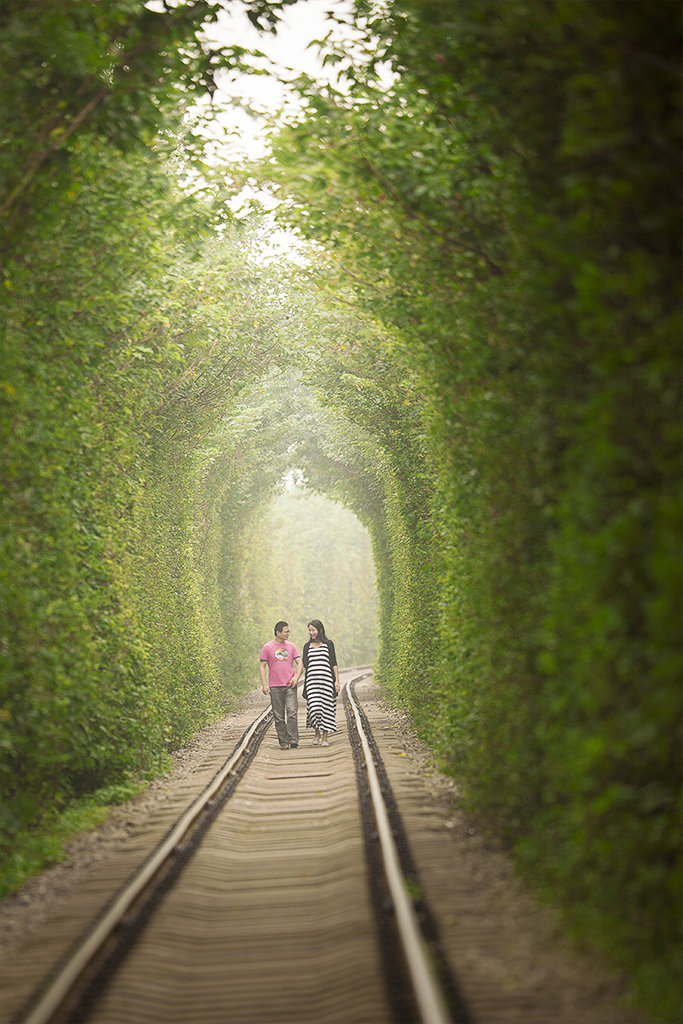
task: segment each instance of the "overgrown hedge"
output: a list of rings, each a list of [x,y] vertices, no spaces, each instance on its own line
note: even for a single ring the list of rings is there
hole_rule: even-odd
[[[273,346],[272,335],[253,330],[264,303],[257,272],[250,273],[246,232],[238,229],[213,242],[211,211],[181,192],[164,152],[142,146],[128,157],[90,132],[71,145],[68,168],[37,184],[24,235],[17,241],[13,224],[4,236],[0,403],[2,429],[0,565],[0,769],[2,854],[4,859],[27,832],[48,824],[69,801],[152,769],[162,756],[223,710],[230,698],[224,673],[226,636],[217,585],[208,589],[223,525],[202,520],[199,509],[206,496],[197,448],[241,386],[259,376]]]
[[[344,391],[339,369],[357,366],[357,353],[339,353],[325,381],[351,417],[373,429],[397,474],[385,507],[389,542],[381,678],[412,713],[446,765],[466,778],[471,801],[509,843],[529,876],[563,906],[581,940],[602,948],[631,972],[641,998],[667,1020],[679,1019],[680,906],[681,546],[680,443],[680,8],[672,3],[564,3],[397,0],[381,18],[360,2],[376,40],[365,66],[350,68],[351,92],[335,95],[323,88],[303,118],[282,136],[268,171],[290,198],[284,217],[327,247],[331,275],[393,332],[383,357],[394,365],[378,397],[367,393],[364,404]],[[418,420],[392,408],[397,378],[412,380]],[[399,76],[390,87],[374,88],[374,66],[385,58]],[[405,451],[414,447],[424,480]],[[417,657],[427,672],[409,671]]]

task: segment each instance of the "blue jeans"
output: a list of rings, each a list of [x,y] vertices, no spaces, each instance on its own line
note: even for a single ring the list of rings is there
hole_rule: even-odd
[[[280,744],[298,743],[299,738],[298,725],[298,706],[297,687],[271,687],[269,691],[275,727]]]

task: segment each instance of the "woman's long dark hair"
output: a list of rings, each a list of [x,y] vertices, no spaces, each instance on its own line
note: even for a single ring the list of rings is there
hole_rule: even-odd
[[[325,634],[325,629],[323,624],[320,620],[314,619],[307,623],[307,626],[313,626],[318,632],[315,642],[328,640]]]

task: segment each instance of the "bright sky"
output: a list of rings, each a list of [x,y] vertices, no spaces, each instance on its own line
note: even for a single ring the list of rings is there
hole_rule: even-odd
[[[299,0],[280,12],[277,33],[260,32],[248,21],[243,5],[234,3],[222,10],[216,23],[206,27],[206,38],[209,43],[227,47],[236,45],[265,54],[261,59],[248,58],[250,64],[269,70],[269,74],[226,74],[217,78],[218,87],[213,97],[213,116],[199,130],[204,137],[213,141],[205,155],[215,167],[239,164],[243,160],[259,159],[269,152],[268,133],[277,123],[278,112],[284,108],[295,111],[301,107],[299,96],[285,84],[304,74],[319,81],[332,82],[338,88],[344,88],[337,78],[341,65],[330,64],[324,67],[313,41],[323,39],[330,33],[334,41],[342,44],[344,53],[351,59],[354,43],[352,0]],[[264,259],[275,258],[285,254],[297,262],[306,261],[296,236],[270,225],[262,254]],[[248,207],[250,199],[257,198],[264,209],[272,209],[276,203],[271,195],[246,187],[228,204],[237,216]],[[245,102],[258,112],[254,115],[235,105],[235,101]],[[340,26],[328,17],[328,11],[348,23]],[[194,108],[198,113],[210,103],[208,99]]]
[[[235,5],[222,12],[216,25],[210,27],[207,38],[225,45],[238,45],[264,53],[268,60],[259,62],[265,67],[270,63],[280,80],[274,75],[242,75],[225,80],[214,95],[214,106],[224,107],[226,113],[220,119],[225,128],[235,131],[233,154],[257,157],[266,153],[265,133],[269,117],[282,107],[296,102],[294,95],[283,83],[303,73],[319,79],[331,80],[334,76],[334,67],[323,68],[315,47],[308,47],[313,40],[322,39],[332,30],[337,38],[339,31],[326,15],[331,10],[341,16],[349,14],[349,4],[336,0],[301,0],[282,12],[277,34],[258,32],[250,23],[243,8]],[[236,98],[246,100],[263,112],[263,120],[252,118],[245,112],[231,105],[231,100]]]
[[[267,131],[276,124],[278,111],[284,107],[299,108],[300,102],[293,90],[287,88],[286,82],[304,74],[318,80],[333,81],[336,77],[334,64],[324,68],[312,41],[323,39],[331,30],[335,39],[344,39],[346,48],[351,45],[352,28],[339,27],[326,16],[330,10],[338,16],[350,18],[350,4],[344,0],[299,0],[281,12],[277,33],[258,32],[248,19],[242,5],[234,4],[221,11],[217,23],[207,27],[206,36],[208,42],[224,46],[236,45],[263,53],[266,59],[248,61],[273,73],[265,75],[226,75],[218,79],[219,86],[213,97],[214,118],[203,124],[201,134],[214,141],[206,156],[217,166],[260,158],[268,153]],[[305,262],[298,239],[290,232],[280,230],[271,225],[264,240],[262,256],[264,260],[284,255],[297,262]],[[246,188],[228,204],[236,215],[251,198],[257,198],[264,208],[272,208],[274,201],[270,195]],[[255,116],[233,104],[236,99],[245,102],[262,114]],[[206,101],[196,105],[198,113],[209,104],[208,96]]]

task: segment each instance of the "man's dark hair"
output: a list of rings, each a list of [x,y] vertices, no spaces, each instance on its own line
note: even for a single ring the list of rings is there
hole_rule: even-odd
[[[326,639],[325,629],[323,623],[317,619],[313,619],[307,624],[312,626],[317,629],[318,633],[316,640],[319,641],[325,641]]]
[[[289,624],[285,621],[280,621],[275,625],[274,629],[274,633],[275,635],[288,625]]]

